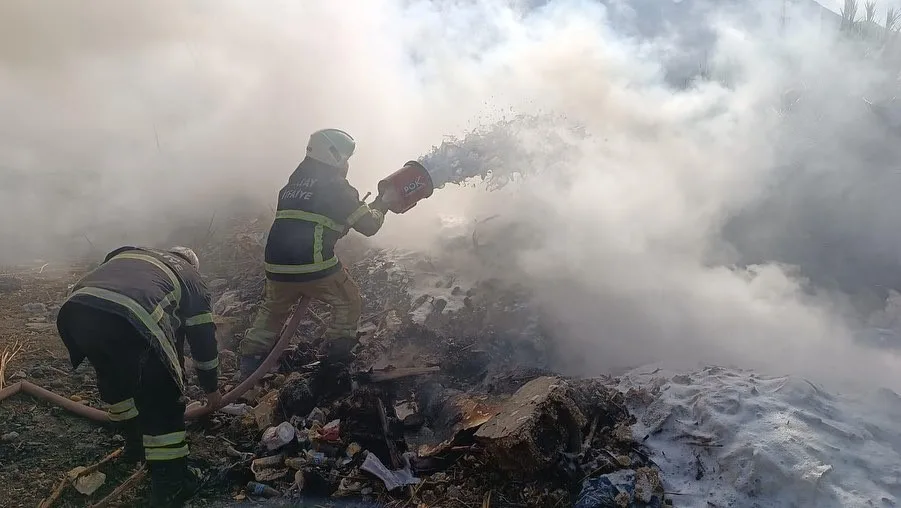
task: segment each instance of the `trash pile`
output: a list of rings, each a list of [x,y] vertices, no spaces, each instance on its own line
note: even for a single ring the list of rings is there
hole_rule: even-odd
[[[372,369],[358,373],[318,371],[313,361],[299,372],[270,374],[262,386],[244,402],[224,407],[206,426],[206,433],[222,433],[233,445],[225,445],[226,456],[216,468],[206,489],[221,493],[222,487],[243,487],[233,498],[301,498],[305,501],[350,498],[376,506],[407,503],[411,498],[428,506],[441,506],[445,501],[477,505],[495,496],[498,505],[607,507],[612,506],[663,506],[663,491],[656,467],[633,440],[630,428],[634,421],[625,408],[622,394],[607,385],[607,380],[571,380],[529,372],[512,372],[488,378],[464,391],[450,386],[454,383],[441,367]],[[287,356],[296,361],[306,355],[299,346]],[[510,393],[511,389],[530,377],[522,386]]]
[[[665,506],[664,494],[656,466],[632,437],[633,419],[612,379],[567,379],[547,370],[553,347],[524,290],[492,281],[465,281],[436,268],[428,258],[417,255],[371,249],[354,262],[344,261],[361,288],[365,302],[362,335],[353,365],[322,367],[312,344],[328,320],[328,307],[314,304],[276,370],[268,374],[236,403],[225,407],[206,420],[190,424],[205,436],[202,447],[192,442],[192,454],[207,474],[202,496],[224,502],[223,491],[235,502],[265,498],[322,504],[352,501],[354,506],[476,506],[577,506],[582,508]],[[219,328],[238,321],[245,327],[259,302],[260,272],[246,271],[212,285]],[[221,351],[222,381],[230,391],[236,365],[233,352]],[[222,347],[233,348],[228,338],[241,335],[242,326],[220,333]]]

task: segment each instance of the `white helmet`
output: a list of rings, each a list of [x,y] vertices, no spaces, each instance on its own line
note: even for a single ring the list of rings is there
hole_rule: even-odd
[[[345,166],[349,158],[353,155],[355,148],[355,141],[350,135],[343,131],[336,129],[324,129],[315,132],[311,135],[307,146],[306,153],[307,157],[318,161],[332,167],[341,168]]]
[[[173,254],[177,255],[185,260],[191,264],[195,269],[199,270],[199,259],[195,252],[191,249],[186,247],[180,246],[176,246],[169,249],[168,251]]]

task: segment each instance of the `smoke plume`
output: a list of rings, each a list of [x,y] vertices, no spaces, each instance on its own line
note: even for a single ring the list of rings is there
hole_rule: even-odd
[[[154,2],[153,7],[102,0],[80,2],[7,0],[0,5],[0,77],[2,209],[0,260],[58,256],[82,248],[161,242],[176,228],[232,212],[236,198],[271,207],[277,190],[301,158],[308,133],[323,126],[346,129],[359,140],[349,179],[365,194],[382,177],[454,134],[503,132],[489,154],[467,162],[469,172],[484,174],[501,189],[444,187],[403,216],[390,216],[378,239],[383,245],[424,249],[440,241],[442,214],[474,219],[494,214],[529,231],[528,240],[510,244],[507,277],[531,288],[561,342],[560,367],[579,375],[661,360],[676,364],[712,362],[898,387],[898,361],[893,353],[860,345],[853,334],[900,284],[895,161],[899,153],[884,104],[896,88],[891,51],[878,44],[838,35],[839,20],[813,3],[751,2],[715,8],[710,3],[626,0],[460,1]],[[462,145],[479,145],[478,134]]]

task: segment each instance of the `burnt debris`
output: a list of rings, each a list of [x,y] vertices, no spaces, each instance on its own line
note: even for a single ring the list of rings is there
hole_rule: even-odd
[[[220,436],[204,460],[209,479],[203,495],[224,503],[222,492],[230,492],[228,502],[267,497],[267,504],[313,502],[327,506],[575,506],[585,508],[662,506],[666,504],[657,469],[630,434],[633,421],[611,379],[570,379],[548,370],[553,345],[537,312],[530,308],[528,292],[496,281],[466,282],[448,274],[423,257],[353,246],[357,250],[342,258],[360,287],[365,303],[362,333],[353,364],[327,366],[319,362],[313,345],[328,321],[329,308],[314,303],[277,368],[235,404],[194,425],[208,436]],[[232,349],[256,309],[263,285],[261,267],[255,270],[244,262],[231,274],[226,263],[214,275],[214,293],[224,348]],[[262,238],[246,231],[238,245],[244,258],[261,264]],[[224,350],[223,379],[230,379],[236,366],[231,353]]]

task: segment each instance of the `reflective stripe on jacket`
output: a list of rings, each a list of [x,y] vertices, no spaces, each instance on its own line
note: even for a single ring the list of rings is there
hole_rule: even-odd
[[[142,248],[123,247],[110,253],[101,265],[78,281],[72,289],[65,303],[76,302],[116,314],[125,318],[147,339],[169,368],[180,388],[184,390],[183,362],[184,340],[189,342],[200,385],[208,392],[216,389],[219,359],[209,291],[197,270],[182,258],[171,253]]]
[[[337,169],[326,166],[311,159],[304,159],[279,193],[276,216],[268,236],[265,253],[266,271],[268,279],[280,281],[305,281],[314,280],[328,276],[340,269],[341,265],[334,251],[336,241],[352,228],[368,236],[375,234],[382,225],[384,217],[380,211],[371,209],[360,200],[358,191],[352,187]]]

